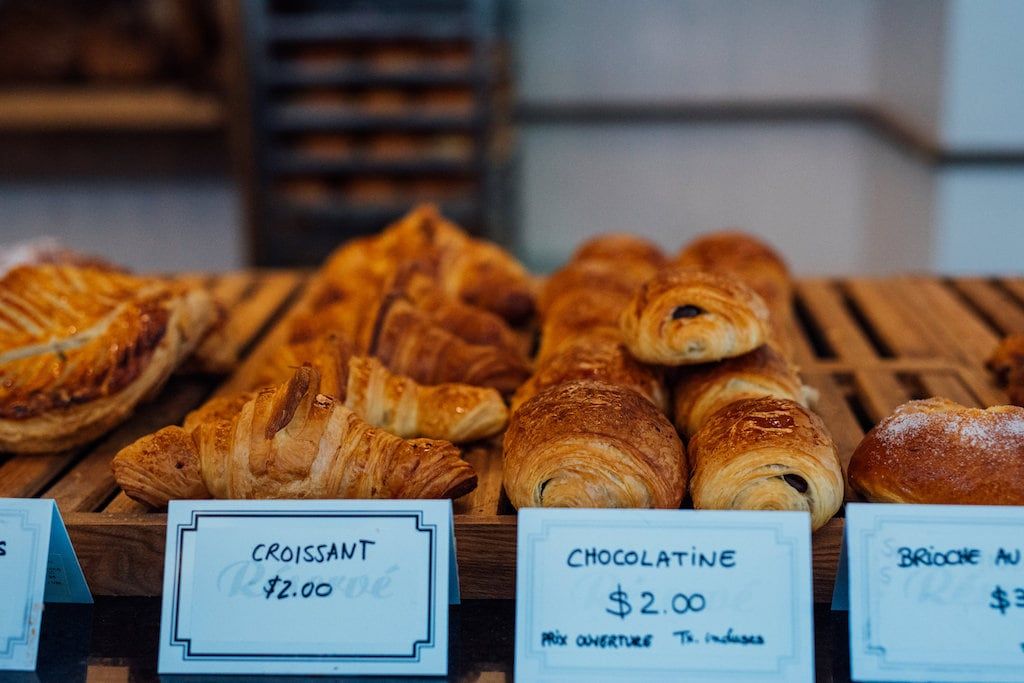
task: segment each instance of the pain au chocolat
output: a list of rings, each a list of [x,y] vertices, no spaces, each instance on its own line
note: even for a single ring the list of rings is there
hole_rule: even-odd
[[[0,450],[19,453],[52,452],[77,446],[94,439],[126,418],[138,403],[157,391],[183,359],[191,353],[218,316],[209,294],[168,280],[135,276],[104,268],[63,264],[40,264],[15,268],[0,279]]]

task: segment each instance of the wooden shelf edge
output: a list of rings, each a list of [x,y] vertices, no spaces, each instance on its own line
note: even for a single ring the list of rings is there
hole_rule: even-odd
[[[224,122],[224,109],[218,98],[211,94],[196,93],[179,87],[115,88],[79,86],[24,89],[0,89],[0,131],[36,132],[74,130],[207,130],[219,128]]]
[[[166,515],[158,513],[69,513],[64,517],[72,542],[93,593],[99,595],[134,596],[156,596],[162,593],[166,521]],[[456,544],[462,597],[466,599],[511,599],[515,598],[516,520],[515,515],[499,516],[455,515]],[[831,599],[845,522],[837,517],[812,536],[814,602],[829,603]]]

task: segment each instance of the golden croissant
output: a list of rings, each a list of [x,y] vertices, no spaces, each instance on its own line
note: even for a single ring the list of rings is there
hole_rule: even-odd
[[[50,452],[82,445],[124,420],[140,401],[156,393],[180,362],[193,351],[216,320],[217,309],[208,293],[166,280],[134,276],[108,269],[85,266],[45,264],[15,268],[0,279],[0,450],[24,453]]]
[[[768,310],[763,300],[739,280],[702,271],[669,269],[662,271],[638,290],[620,317],[620,326],[624,340],[632,354],[641,361],[671,366],[704,363],[748,353],[765,343],[771,335]]]
[[[450,383],[431,386],[421,386],[410,378],[392,373],[373,357],[354,357],[349,360],[347,390],[345,396],[345,405],[371,424],[404,438],[419,436],[461,443],[487,438],[500,432],[506,425],[508,412],[500,393],[495,389]]]
[[[157,508],[178,498],[430,498],[459,497],[476,487],[476,476],[471,466],[460,458],[458,449],[449,442],[426,439],[406,440],[370,425],[337,400],[319,393],[319,374],[311,368],[303,367],[284,385],[259,391],[230,419],[212,419],[200,422],[192,431],[170,426],[135,442],[118,453],[113,462],[115,479],[129,497]]]
[[[684,447],[670,422],[651,402],[628,388],[592,381],[571,381],[550,387],[529,399],[513,413],[503,444],[503,473],[505,490],[515,507],[677,508],[686,489],[687,469]]]
[[[692,466],[691,491],[694,507],[700,509],[794,510],[810,512],[812,529],[819,529],[837,512],[844,498],[844,480],[835,444],[820,418],[794,401],[769,397],[736,400],[707,418],[689,442],[688,452]]]
[[[519,355],[497,347],[469,343],[435,323],[428,314],[418,309],[406,299],[393,296],[381,304],[369,354],[377,357],[393,372],[406,375],[423,384],[459,383],[494,388],[505,394],[513,392],[529,376],[529,366]]]

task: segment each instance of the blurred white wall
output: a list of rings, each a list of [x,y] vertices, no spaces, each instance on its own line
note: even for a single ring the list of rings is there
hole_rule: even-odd
[[[1024,163],[988,167],[935,164],[853,117],[816,122],[745,119],[721,125],[700,120],[545,123],[542,119],[522,128],[522,248],[532,265],[547,269],[564,260],[577,242],[596,232],[623,229],[645,233],[671,249],[698,231],[734,224],[766,236],[782,248],[799,272],[886,272],[939,269],[951,272],[1024,270],[1019,242],[1024,239]],[[580,0],[518,0],[518,82],[521,100],[535,107],[581,103],[643,106],[652,103],[739,105],[860,105],[876,109],[953,156],[964,149],[1024,151],[1024,2],[1016,0],[880,0],[828,1]]]
[[[244,252],[238,199],[233,184],[226,179],[162,179],[142,180],[113,179],[17,182],[0,181],[0,206],[3,215],[0,236],[5,244],[34,237],[53,236],[69,245],[141,271],[220,270],[242,265]]]

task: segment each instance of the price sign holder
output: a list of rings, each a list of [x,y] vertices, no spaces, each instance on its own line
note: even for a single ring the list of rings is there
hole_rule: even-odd
[[[812,681],[814,676],[810,542],[810,523],[807,513],[673,510],[598,510],[520,509],[518,530],[515,668],[517,681],[665,681],[698,680],[709,683],[728,681]]]
[[[1024,682],[1024,507],[901,505],[848,503],[846,509],[844,551],[833,600],[833,609],[849,608],[851,675],[857,681]]]
[[[437,675],[447,674],[449,602],[459,602],[451,501],[387,501],[175,501],[169,505],[159,663],[160,674]]]
[[[0,499],[0,629],[0,670],[29,671],[35,668],[44,602],[71,603],[92,603],[92,598],[58,509],[53,499]]]

